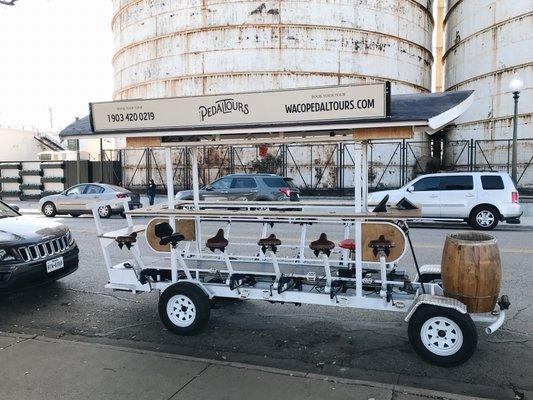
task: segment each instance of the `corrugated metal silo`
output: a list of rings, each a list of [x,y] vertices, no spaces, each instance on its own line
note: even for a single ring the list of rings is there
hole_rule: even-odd
[[[115,54],[113,60],[115,72],[115,99],[191,95],[325,85],[391,80],[395,93],[410,93],[430,90],[431,80],[431,43],[433,20],[430,10],[431,0],[339,0],[332,2],[320,0],[293,1],[179,0],[115,0],[115,11],[112,23],[115,39]]]
[[[449,132],[448,138],[456,140],[467,139],[483,140],[500,139],[508,139],[512,137],[513,95],[508,83],[517,75],[524,79],[525,87],[520,93],[519,108],[518,131],[519,138],[533,137],[533,127],[530,122],[533,111],[533,0],[510,1],[506,0],[448,0],[446,5],[445,28],[446,39],[444,59],[445,65],[445,90],[475,90],[475,102],[456,122],[456,127]],[[486,167],[503,166],[507,161],[507,142],[491,143],[487,142],[478,143],[479,158],[486,157],[491,164]]]
[[[115,99],[144,98],[181,96],[383,81],[391,80],[393,93],[413,93],[430,91],[431,84],[433,16],[431,12],[432,0],[291,0],[269,1],[205,0],[114,0],[114,16],[112,22],[115,40],[115,53],[113,59],[115,74]],[[308,175],[315,174],[314,163],[309,163],[310,155],[302,151],[297,151],[294,160]],[[319,163],[332,157],[330,153],[318,155],[315,151],[311,158]],[[389,154],[376,154],[374,161],[387,165]],[[321,182],[333,182],[336,177],[324,177]]]

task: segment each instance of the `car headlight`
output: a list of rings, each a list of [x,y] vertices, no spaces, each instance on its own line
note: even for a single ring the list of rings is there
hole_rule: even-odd
[[[0,262],[4,262],[15,261],[17,260],[17,258],[16,254],[13,249],[0,249]]]
[[[70,245],[74,244],[74,239],[70,231],[67,231],[66,236],[68,245],[70,246]]]

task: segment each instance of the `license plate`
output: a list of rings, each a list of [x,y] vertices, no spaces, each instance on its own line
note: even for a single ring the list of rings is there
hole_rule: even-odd
[[[55,271],[64,267],[64,262],[63,257],[58,258],[54,259],[53,259],[46,262],[46,266],[47,272],[48,273]]]

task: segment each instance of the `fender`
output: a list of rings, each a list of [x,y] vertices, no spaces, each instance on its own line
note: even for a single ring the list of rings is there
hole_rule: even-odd
[[[455,299],[447,297],[429,294],[422,294],[417,297],[413,302],[407,312],[407,314],[404,320],[408,322],[418,307],[423,304],[433,305],[448,308],[454,309],[458,311],[463,314],[467,314],[467,309],[466,305],[459,301]]]

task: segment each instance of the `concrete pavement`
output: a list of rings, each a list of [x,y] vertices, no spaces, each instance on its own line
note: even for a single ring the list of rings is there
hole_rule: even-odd
[[[217,400],[226,399],[292,399],[340,399],[363,400],[394,399],[398,400],[449,399],[465,400],[476,398],[465,396],[409,387],[330,377],[322,375],[205,359],[83,342],[76,342],[39,336],[0,333],[0,399],[5,400],[107,399],[148,399],[152,400],[189,399]]]

